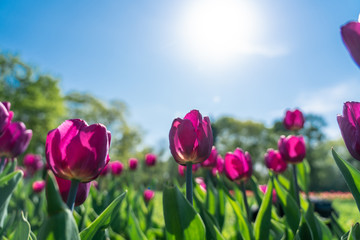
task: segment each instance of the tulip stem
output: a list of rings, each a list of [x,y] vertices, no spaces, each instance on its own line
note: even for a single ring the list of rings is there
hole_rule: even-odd
[[[186,197],[190,204],[193,205],[193,190],[192,173],[192,163],[187,163],[186,166]]]
[[[293,164],[293,176],[295,191],[295,198],[297,199],[295,199],[298,205],[299,208],[300,206],[299,190],[299,188],[297,180],[297,173],[296,164]]]
[[[241,189],[244,199],[245,206],[246,210],[247,216],[248,221],[251,222],[250,215],[250,211],[247,198],[246,193],[245,185],[244,181],[241,181],[240,185]]]
[[[72,212],[74,208],[74,205],[78,188],[80,181],[75,179],[71,180],[71,185],[67,200],[67,205]]]
[[[1,157],[0,160],[0,174],[2,172],[4,167],[6,158],[5,157]]]

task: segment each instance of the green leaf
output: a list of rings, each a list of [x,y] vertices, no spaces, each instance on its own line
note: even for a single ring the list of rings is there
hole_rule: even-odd
[[[126,194],[126,191],[119,196],[115,199],[113,201],[89,226],[82,231],[81,230],[80,236],[82,240],[84,240],[93,239],[95,235],[99,230],[103,230],[108,227],[111,223],[117,216],[119,212],[120,205]]]
[[[216,215],[217,203],[218,195],[216,190],[213,185],[211,181],[208,181],[206,188],[207,189],[206,194],[206,205],[207,209],[211,215]]]
[[[218,224],[219,224],[219,228],[221,231],[224,225],[225,219],[225,215],[226,209],[225,211],[226,203],[226,195],[223,188],[219,188],[218,191],[218,202],[217,215],[216,213]]]
[[[357,224],[354,224],[350,230],[343,236],[342,236],[341,240],[356,240],[360,239],[360,227],[359,223],[355,223]]]
[[[31,231],[29,222],[27,220],[25,217],[23,212],[21,212],[21,218],[19,222],[18,220],[18,225],[15,231],[15,233],[13,239],[16,240],[26,240],[30,238],[30,231]]]
[[[336,153],[334,149],[332,149],[332,153],[335,161],[341,172],[356,202],[358,208],[360,211],[360,172],[349,163],[341,159],[339,155]]]
[[[263,200],[261,205],[256,219],[254,228],[255,234],[255,238],[258,239],[269,239],[269,233],[271,225],[271,217],[272,201],[272,197],[273,185],[271,180],[269,180],[266,193]]]
[[[308,224],[313,236],[314,240],[323,240],[322,233],[320,226],[317,222],[314,214],[313,207],[311,203],[309,203],[305,214],[305,218]]]
[[[3,228],[4,226],[5,219],[7,215],[7,210],[9,202],[10,202],[11,196],[13,192],[23,175],[22,171],[14,171],[16,172],[12,172],[7,175],[1,177],[0,180],[0,228]]]
[[[280,184],[276,178],[273,178],[274,187],[275,187],[278,199],[280,203],[284,210],[287,221],[288,224],[294,234],[295,234],[299,226],[300,219],[301,217],[299,208],[297,204],[294,199],[288,191]]]
[[[307,240],[314,240],[313,235],[309,226],[306,220],[302,214],[301,218],[301,222],[298,231],[296,232],[295,239],[300,240],[306,239]]]
[[[55,184],[54,176],[50,173],[49,174],[46,181],[46,193],[48,217],[43,223],[39,231],[38,235],[38,239],[40,240],[44,239],[49,240],[73,240],[80,239],[77,226],[71,211],[68,208],[62,200],[57,187]]]
[[[129,214],[128,227],[127,229],[130,239],[142,239],[146,240],[147,238],[140,228],[139,223],[134,214],[131,208],[129,210]]]
[[[200,216],[185,198],[181,192],[179,191],[177,187],[165,187],[163,195],[163,207],[167,237],[167,239],[177,239],[201,240],[205,239],[205,227],[203,222]]]
[[[297,169],[298,183],[300,188],[308,195],[310,182],[310,168],[309,164],[305,159],[304,161],[298,164],[297,165]]]
[[[252,176],[250,179],[250,185],[255,197],[256,201],[259,207],[261,205],[262,199],[262,194],[260,194],[259,184],[256,181],[255,177]]]

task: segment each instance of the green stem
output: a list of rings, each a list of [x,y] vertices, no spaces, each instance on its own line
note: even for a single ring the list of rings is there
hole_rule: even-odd
[[[74,205],[78,188],[80,181],[75,179],[71,180],[71,185],[67,200],[67,205],[72,212],[74,208]]]
[[[1,157],[0,160],[0,174],[2,172],[5,164],[5,160],[6,158],[5,157]]]
[[[296,164],[293,164],[293,173],[295,192],[295,198],[297,199],[295,199],[298,205],[299,208],[300,206],[300,200],[299,196],[300,192],[299,193],[299,188],[297,180],[297,173]]]
[[[251,222],[250,215],[250,211],[247,198],[246,193],[245,185],[244,181],[241,181],[240,185],[241,189],[244,199],[245,206],[246,210],[247,216],[248,221]]]
[[[190,162],[189,161],[186,165],[186,197],[190,204],[193,205],[193,190],[192,173],[192,163]]]

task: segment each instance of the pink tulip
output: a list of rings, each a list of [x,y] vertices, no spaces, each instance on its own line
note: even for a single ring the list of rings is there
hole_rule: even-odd
[[[341,27],[341,35],[344,43],[351,56],[357,65],[360,67],[360,22],[349,22]]]
[[[215,175],[216,177],[217,173],[222,174],[224,171],[224,159],[219,155],[218,154],[216,165],[216,167],[212,168],[212,173],[214,177]]]
[[[275,189],[273,189],[272,196],[272,202],[274,205],[277,201],[277,197]],[[267,190],[267,185],[259,185],[259,188],[261,191],[262,192],[265,194]]]
[[[213,138],[211,126],[209,118],[207,117],[202,118],[202,116],[198,110],[193,110],[187,114],[184,119],[178,118],[175,119],[172,124],[169,135],[170,149],[173,157],[178,164],[185,165],[188,163],[194,163],[192,164],[200,163],[204,161],[210,156],[211,150],[213,143]]]
[[[157,156],[156,155],[151,153],[147,153],[145,156],[145,162],[147,166],[154,166],[156,162],[157,158]]]
[[[131,170],[136,170],[138,165],[138,160],[135,158],[130,158],[128,161],[130,171]]]
[[[13,117],[13,113],[14,112],[10,111],[10,103],[8,102],[0,102],[0,136],[2,135],[5,130],[9,125],[10,124]]]
[[[26,168],[32,175],[38,171],[39,170],[43,168],[44,164],[42,161],[42,159],[41,155],[30,154],[26,154],[24,158],[23,163]]]
[[[78,206],[82,204],[86,199],[89,193],[90,188],[92,183],[90,182],[85,182],[87,183],[80,182],[78,186],[77,192],[75,200],[75,206]],[[70,189],[71,185],[71,181],[69,180],[63,179],[59,177],[55,176],[59,189],[60,194],[64,202],[66,203]]]
[[[197,177],[196,179],[195,177],[195,182],[200,185],[200,188],[205,192],[207,191],[206,184],[203,178],[201,177]]]
[[[154,198],[155,194],[155,192],[149,189],[146,189],[144,192],[143,196],[146,203],[150,202],[150,200],[152,200]]]
[[[287,164],[283,159],[279,151],[271,149],[268,149],[264,156],[265,162],[265,166],[266,164],[267,168],[275,172],[276,173],[280,173],[284,172],[287,168]]]
[[[218,154],[218,152],[215,146],[213,146],[209,157],[204,161],[201,164],[201,166],[207,168],[211,168],[216,167],[217,160]]]
[[[359,126],[360,120],[360,102],[345,102],[343,109],[343,116],[339,115],[337,117],[338,124],[340,128],[342,136],[344,140],[346,146],[351,155],[356,159],[360,161],[360,124]]]
[[[240,180],[246,180],[250,178],[252,174],[252,163],[250,154],[247,152],[244,153],[242,149],[238,148],[233,152],[235,153],[226,153],[225,158],[225,165],[224,163],[225,172],[228,178],[233,181]]]
[[[111,139],[111,135],[104,125],[100,124],[94,124],[89,126],[84,120],[76,119],[71,119],[64,122],[57,128],[48,132],[46,143],[46,158],[49,165],[54,174],[59,177],[70,180],[78,180],[81,182],[88,182],[96,178],[107,164],[110,159],[108,155]]]
[[[44,180],[39,180],[41,181],[35,181],[32,185],[33,190],[35,193],[39,193],[42,192],[45,187],[46,183]]]
[[[289,135],[288,137],[282,136],[280,138],[278,142],[278,148],[280,153],[282,157],[287,163],[291,163],[294,164],[302,162],[305,157],[306,153],[306,149],[305,142],[303,136],[297,136]]]
[[[28,146],[30,142],[32,135],[32,130],[27,130],[25,124],[21,122],[13,122],[8,126],[0,137],[0,156],[5,157],[13,158],[16,157],[24,152]]]
[[[112,174],[115,175],[120,175],[122,173],[123,169],[123,164],[119,161],[114,161],[110,163],[109,163],[111,168]]]
[[[300,110],[296,109],[293,111],[289,111],[291,110],[286,111],[286,114],[284,118],[283,123],[286,129],[291,130],[298,130],[303,128],[305,120],[303,114]]]
[[[178,165],[178,171],[179,175],[183,177],[186,169],[186,166],[180,165]],[[195,173],[196,173],[196,172],[200,167],[202,165],[198,164],[193,164],[192,167],[192,172]]]

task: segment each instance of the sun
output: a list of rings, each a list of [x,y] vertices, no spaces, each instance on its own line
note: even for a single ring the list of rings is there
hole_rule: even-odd
[[[179,40],[181,44],[181,51],[193,60],[201,64],[222,65],[230,62],[253,47],[253,44],[259,36],[260,30],[260,15],[255,5],[248,1],[222,0],[198,0],[189,2],[182,10],[178,28],[179,32]]]

